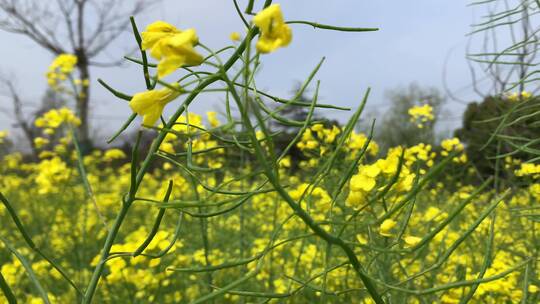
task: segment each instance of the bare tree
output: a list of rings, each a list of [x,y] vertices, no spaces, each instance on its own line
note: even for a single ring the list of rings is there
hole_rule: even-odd
[[[151,5],[149,0],[52,0],[48,1],[38,0],[0,0],[0,29],[10,32],[24,35],[54,55],[69,53],[76,55],[78,60],[76,68],[81,79],[90,79],[90,66],[100,66],[115,65],[119,62],[102,63],[97,61],[98,56],[126,31],[130,25],[128,16],[138,14]],[[90,92],[89,86],[81,86],[76,103],[76,110],[82,122],[79,130],[81,142],[85,145],[91,146],[88,120],[89,114]]]
[[[482,97],[499,95],[509,90],[516,89],[522,92],[527,88],[531,91],[537,91],[539,87],[536,77],[530,77],[538,73],[537,69],[532,71],[538,64],[537,58],[540,34],[540,25],[537,20],[532,18],[540,13],[540,2],[535,0],[492,0],[490,1],[479,1],[472,4],[484,6],[488,15],[482,17],[482,21],[474,24],[470,37],[468,48],[469,67],[475,92]],[[490,80],[489,86],[481,88],[479,84],[478,69]],[[474,52],[471,45],[474,37],[481,37],[477,44],[480,48]]]
[[[35,134],[35,129],[30,122],[33,121],[26,118],[23,112],[23,102],[21,97],[18,93],[14,78],[1,75],[0,80],[1,94],[10,99],[12,103],[13,107],[14,116],[15,122],[15,127],[21,129],[25,137],[29,142],[33,155],[36,156],[36,151],[34,142]]]

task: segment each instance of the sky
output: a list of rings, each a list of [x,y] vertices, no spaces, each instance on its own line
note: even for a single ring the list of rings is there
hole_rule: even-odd
[[[368,1],[350,0],[289,0],[280,2],[286,20],[306,20],[333,25],[381,28],[376,32],[348,33],[322,30],[303,25],[292,25],[293,39],[291,45],[263,57],[262,69],[257,76],[258,87],[279,96],[288,97],[296,83],[305,79],[323,56],[327,59],[315,79],[321,80],[320,101],[353,108],[358,106],[368,87],[372,90],[367,106],[369,111],[385,112],[389,104],[386,91],[405,87],[414,82],[422,86],[431,86],[443,90],[443,69],[446,68],[446,76],[449,89],[462,99],[472,101],[478,99],[469,85],[470,75],[465,59],[467,36],[474,18],[473,8],[467,5],[470,0],[419,0],[409,1],[387,0]],[[141,29],[155,20],[163,20],[182,28],[195,28],[202,42],[214,49],[230,44],[229,34],[234,31],[242,32],[242,24],[235,11],[231,1],[203,0],[163,0],[136,18]],[[39,102],[46,88],[45,72],[53,56],[22,35],[0,32],[0,40],[3,46],[0,50],[0,71],[15,78],[29,111],[32,103]],[[91,69],[92,95],[91,121],[94,134],[101,138],[111,135],[131,113],[127,104],[113,97],[95,81],[100,77],[120,91],[132,94],[145,89],[139,66],[127,64],[120,67]],[[459,125],[465,104],[449,100],[447,107],[448,114],[442,121],[442,129],[452,129]],[[122,57],[135,43],[131,35],[127,33],[103,56],[102,61],[115,60]],[[196,101],[190,110],[201,113],[208,110],[216,110],[222,107],[223,97],[208,95]],[[7,129],[15,132],[11,115],[5,113],[11,106],[10,101],[0,96],[0,130]],[[350,113],[330,113],[332,117],[344,120]],[[172,113],[178,104],[170,103],[165,113]]]

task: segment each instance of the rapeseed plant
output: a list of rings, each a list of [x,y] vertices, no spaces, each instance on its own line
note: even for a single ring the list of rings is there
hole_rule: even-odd
[[[373,137],[373,129],[363,134],[354,129],[369,96],[369,89],[345,126],[327,125],[313,118],[314,109],[349,110],[318,102],[320,82],[312,83],[322,61],[310,73],[297,96],[287,100],[258,89],[256,73],[265,54],[291,43],[293,24],[307,24],[321,29],[363,32],[375,29],[338,27],[305,21],[285,21],[280,6],[267,1],[250,24],[240,12],[247,31],[232,37],[233,44],[215,52],[200,42],[194,29],[181,30],[161,20],[151,24],[140,34],[131,18],[142,58],[130,58],[130,62],[140,65],[146,88],[133,96],[117,91],[101,80],[106,89],[126,102],[127,122],[109,139],[112,143],[139,115],[143,118],[130,154],[117,148],[82,153],[73,127],[81,122],[67,107],[48,111],[34,122],[43,132],[37,141],[41,153],[39,162],[25,162],[21,153],[12,153],[0,159],[0,219],[5,228],[0,233],[0,286],[5,296],[0,302],[12,303],[15,298],[27,303],[203,303],[273,302],[310,303],[457,303],[470,301],[478,303],[536,303],[539,299],[536,229],[540,185],[534,181],[522,188],[505,182],[498,177],[468,184],[476,172],[467,158],[465,146],[456,138],[443,140],[439,146],[426,144],[392,147],[383,155]],[[208,112],[205,118],[188,110],[191,104],[205,93],[223,92],[224,113]],[[538,175],[536,164],[503,160],[515,179]],[[271,122],[277,122],[299,130],[284,146],[279,146]],[[295,120],[280,115],[286,107],[304,107],[309,110],[305,120]],[[425,106],[413,111],[415,122],[425,123],[433,119],[432,110]],[[66,57],[53,70],[67,74],[73,60]],[[140,141],[144,132],[153,136],[152,144],[145,148]],[[314,94],[308,102],[299,98],[311,84]],[[166,104],[176,109],[169,118],[161,117]],[[162,78],[169,75],[179,77],[170,84]],[[146,51],[160,63],[148,63]],[[294,158],[291,149],[297,147],[301,155]]]

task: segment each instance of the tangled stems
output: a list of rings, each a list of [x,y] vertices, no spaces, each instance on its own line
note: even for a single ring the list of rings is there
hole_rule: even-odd
[[[261,144],[257,138],[255,129],[250,120],[247,107],[251,101],[244,96],[246,103],[243,104],[240,97],[237,93],[234,80],[230,80],[227,75],[228,70],[245,54],[249,60],[249,48],[251,41],[260,31],[255,27],[251,27],[244,40],[226,62],[217,66],[219,70],[213,74],[209,74],[206,78],[202,78],[194,89],[190,91],[182,104],[164,125],[153,142],[147,155],[138,169],[137,153],[138,143],[134,147],[131,166],[131,183],[128,195],[124,197],[121,208],[105,241],[99,261],[95,268],[85,293],[82,303],[91,303],[106,262],[110,257],[110,251],[121,227],[131,206],[136,199],[135,195],[142,181],[166,136],[173,127],[179,118],[200,93],[204,92],[207,87],[218,81],[226,82],[230,93],[237,104],[242,117],[243,124],[247,131],[256,157],[263,165],[263,173],[275,190],[287,203],[307,226],[318,236],[330,245],[334,245],[342,249],[357,274],[376,303],[384,303],[371,280],[365,272],[353,250],[346,242],[322,229],[311,217],[287,192],[280,183],[274,168],[268,161]],[[264,134],[268,136],[269,132],[264,127],[264,120],[253,106],[248,108],[253,111]],[[244,63],[246,75],[244,86],[244,93],[251,89],[248,69],[250,60]],[[143,60],[142,65],[147,89],[152,89],[153,85],[147,77],[148,63]],[[272,1],[267,0],[264,6],[269,6]],[[115,94],[125,100],[127,96]],[[212,52],[212,56],[219,60],[216,54]],[[133,116],[127,121],[128,125],[133,119]],[[137,29],[132,19],[133,28]],[[120,132],[128,126],[125,125]],[[116,92],[108,87],[111,92]],[[271,157],[272,161],[277,158]]]
[[[268,163],[267,158],[260,143],[257,139],[256,133],[247,113],[233,87],[230,92],[237,101],[238,106],[255,148],[255,153],[265,170],[265,174],[269,181],[278,193],[310,229],[318,236],[331,245],[335,245],[341,248],[346,255],[357,274],[365,286],[368,292],[376,303],[384,303],[371,280],[364,271],[360,263],[353,250],[341,239],[332,235],[317,225],[311,216],[304,210],[298,204],[287,192],[282,186],[279,181],[272,166]],[[262,119],[259,113],[255,112],[256,116],[260,122]],[[368,91],[366,98],[370,92]]]
[[[441,144],[444,151],[439,154],[426,144],[392,149],[384,159],[376,159],[378,147],[373,139],[373,124],[369,136],[355,129],[370,90],[345,126],[317,119],[315,108],[339,108],[319,103],[319,81],[314,78],[324,59],[313,69],[292,98],[281,98],[258,90],[255,77],[265,54],[250,52],[251,39],[256,31],[245,21],[249,33],[243,42],[214,51],[199,43],[196,49],[206,52],[201,68],[183,67],[176,79],[182,94],[174,116],[157,127],[145,125],[148,130],[140,131],[132,151],[131,176],[117,180],[126,173],[125,153],[117,151],[96,152],[84,163],[75,136],[71,138],[78,153],[79,174],[72,177],[83,181],[76,191],[86,190],[90,199],[94,195],[83,164],[88,164],[88,172],[104,169],[92,182],[105,181],[94,193],[104,194],[102,205],[111,206],[117,193],[125,193],[104,230],[94,212],[88,215],[90,201],[75,207],[84,217],[80,238],[97,237],[103,248],[93,260],[90,281],[86,269],[76,274],[88,284],[77,296],[72,289],[53,289],[49,295],[32,274],[31,263],[12,249],[15,259],[0,278],[0,288],[8,299],[16,296],[36,298],[25,289],[14,293],[9,289],[18,285],[18,269],[26,268],[35,290],[44,301],[80,302],[125,301],[177,302],[182,299],[195,302],[237,302],[239,298],[264,302],[285,298],[309,302],[372,302],[417,300],[423,302],[451,299],[455,302],[491,298],[483,292],[507,286],[514,289],[492,298],[537,299],[534,260],[528,260],[524,276],[516,270],[504,283],[497,280],[522,264],[505,262],[515,256],[526,255],[533,245],[504,249],[505,255],[494,258],[499,249],[494,239],[502,220],[495,225],[495,209],[500,201],[487,205],[491,200],[491,179],[479,184],[452,186],[448,179],[456,173],[468,177],[474,173],[457,161],[460,150]],[[190,112],[190,105],[205,92],[223,92],[226,123],[222,123],[215,112],[209,112],[207,120]],[[180,91],[176,83],[170,84],[147,73],[159,64],[149,63],[141,49],[141,58],[127,59],[139,65],[148,91],[157,85]],[[191,223],[201,223],[201,233],[185,234],[177,245],[183,215],[188,215]],[[538,201],[532,188],[525,191],[516,190],[516,200],[522,208]],[[496,213],[506,220],[516,215],[526,220],[537,215],[520,208]],[[447,271],[463,265],[470,253],[473,262],[463,277],[446,277]],[[164,214],[174,210],[180,214],[172,240],[167,244],[170,224]],[[63,171],[75,158],[58,151],[58,167]],[[100,81],[116,97],[129,101],[135,97],[117,91]],[[486,225],[479,226],[492,214],[489,238],[482,247]],[[46,263],[36,256],[36,275],[45,275]],[[79,270],[89,256],[83,253],[72,256]],[[127,113],[129,118],[111,140],[123,132],[138,115]],[[43,178],[50,164],[44,159],[36,169]],[[499,135],[494,140],[523,141],[522,137]],[[152,135],[152,147],[139,145],[144,135]],[[455,161],[455,171],[439,174],[446,165]],[[15,162],[9,160],[7,174],[18,173]],[[155,198],[158,191],[168,182],[166,197]],[[525,142],[517,150],[534,152],[532,144]],[[502,179],[494,184],[496,195],[506,186]],[[138,45],[142,48],[135,21],[131,19]],[[261,251],[271,230],[275,231],[265,250]],[[6,191],[22,192],[17,182]],[[66,248],[80,248],[80,242],[66,243]],[[504,156],[497,150],[497,170]],[[299,147],[302,159],[290,151]],[[55,194],[60,190],[48,186],[45,190]],[[51,241],[61,237],[54,228]],[[78,222],[77,216],[69,216],[73,226]],[[64,213],[54,222],[65,223]],[[311,88],[314,94],[308,97],[303,94]],[[54,271],[53,283],[61,279]],[[533,219],[531,235],[536,239]],[[143,208],[130,207],[137,201]],[[176,196],[171,198],[173,182]],[[179,252],[164,256],[172,249]],[[512,117],[504,122],[512,126]],[[500,228],[518,230],[509,225]],[[70,180],[67,175],[58,181]],[[514,292],[518,284],[521,292]]]
[[[15,210],[4,195],[0,191],[0,201],[4,206],[7,210],[14,222],[17,228],[21,233],[24,240],[29,247],[50,264],[53,268],[57,270],[66,281],[76,290],[78,294],[82,295],[82,292],[77,286],[69,277],[64,270],[57,265],[53,260],[43,253],[37,245],[33,241],[27,232],[15,211]],[[8,286],[6,284],[5,286],[1,286],[3,290]]]
[[[95,268],[85,293],[82,303],[86,304],[91,302],[104,268],[105,262],[109,256],[110,251],[121,226],[131,206],[135,199],[135,195],[157,152],[161,144],[164,140],[168,132],[162,130],[153,142],[147,155],[137,172],[136,158],[132,158],[132,176],[135,177],[132,181],[128,197],[123,200],[122,207],[115,220],[110,232],[107,236],[101,255],[100,261]],[[171,117],[165,126],[166,129],[171,129],[179,117],[183,114],[185,110],[204,89],[217,81],[221,79],[220,74],[218,73],[207,78],[196,87],[186,98],[183,104]],[[222,72],[229,70],[237,61],[246,47],[251,41],[246,38],[239,46],[229,59],[221,68]],[[257,28],[250,29],[248,37],[254,37],[259,33]],[[271,4],[271,0],[266,0],[265,7]]]

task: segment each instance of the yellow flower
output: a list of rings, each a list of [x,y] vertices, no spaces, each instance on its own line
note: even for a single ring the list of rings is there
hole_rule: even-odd
[[[151,56],[159,60],[157,70],[159,78],[165,77],[184,65],[198,65],[202,63],[203,57],[195,51],[194,47],[198,42],[198,38],[194,29],[190,29],[182,31],[171,25],[162,21],[156,21],[148,26],[145,31],[141,33],[142,37],[142,50],[150,49]]]
[[[241,40],[241,36],[240,33],[236,32],[232,32],[230,35],[230,39],[233,41],[239,41]]]
[[[347,143],[349,149],[358,151],[362,149],[368,139],[365,135],[366,134],[360,133],[358,134],[354,131],[352,131]],[[377,143],[373,141],[370,141],[367,150],[368,153],[374,156],[378,153],[379,149],[379,147]]]
[[[113,161],[113,160],[126,158],[126,155],[122,150],[115,148],[106,151],[103,156],[105,161]]]
[[[48,144],[49,142],[49,140],[45,138],[41,137],[36,137],[34,140],[34,144],[37,149],[39,149]]]
[[[63,107],[59,109],[54,109],[50,110],[39,117],[34,122],[36,127],[41,128],[46,128],[43,133],[49,134],[53,134],[55,129],[59,127],[64,123],[72,124],[77,126],[81,124],[80,120],[71,110],[66,107]]]
[[[219,126],[220,124],[220,122],[217,117],[217,113],[212,111],[206,113],[207,115],[208,121],[210,124],[210,126],[214,128]]]
[[[143,117],[143,125],[150,126],[154,125],[161,115],[166,104],[177,98],[181,94],[179,85],[177,83],[177,90],[173,90],[169,88],[165,88],[158,90],[151,90],[135,94],[130,102],[130,106],[133,111]]]
[[[364,174],[357,174],[352,177],[350,181],[350,187],[352,191],[359,191],[368,192],[372,190],[375,186],[376,182],[375,178],[369,176]]]
[[[159,52],[160,46],[164,38],[170,37],[181,33],[181,31],[172,25],[163,21],[157,21],[149,25],[148,25],[145,31],[141,33],[142,41],[142,46],[143,50],[149,49],[153,52]]]
[[[67,76],[73,71],[75,66],[77,63],[77,56],[70,54],[61,54],[55,58],[49,67],[47,74],[46,72],[47,80],[49,85],[54,88],[58,88],[60,82],[67,79]]]
[[[267,53],[275,51],[277,48],[286,46],[292,41],[292,32],[289,26],[284,22],[280,4],[274,4],[269,6],[257,14],[253,19],[254,24],[260,29],[261,33],[260,37],[256,45],[257,50],[262,53]]]
[[[516,176],[521,176],[519,177],[526,176],[537,176],[540,172],[540,165],[535,164],[531,163],[524,163],[522,164],[521,164],[520,168],[514,171]]]
[[[423,127],[426,122],[434,120],[433,109],[430,105],[426,104],[422,106],[415,106],[411,107],[408,111],[408,113],[410,116],[410,121],[414,123],[416,122],[418,128],[423,128]]]
[[[361,191],[350,191],[350,192],[345,202],[348,207],[355,208],[355,209],[361,205],[365,200],[365,193]]]
[[[0,131],[0,143],[1,145],[4,141],[4,137],[5,139],[8,135],[8,131]]]
[[[372,178],[374,178],[378,176],[381,171],[379,167],[376,165],[371,165],[369,166],[363,166],[358,170],[360,171],[364,174]]]
[[[356,237],[359,243],[363,245],[364,245],[368,244],[368,240],[362,235],[361,234],[357,234]]]
[[[291,166],[291,157],[289,156],[287,156],[283,158],[279,161],[279,166],[283,168],[290,168]]]
[[[513,102],[530,99],[532,97],[532,93],[526,91],[522,91],[521,93],[516,92],[509,94],[506,95],[507,100]]]
[[[392,235],[391,231],[397,224],[397,222],[391,219],[387,219],[380,225],[379,229],[379,233],[384,236],[387,237],[393,236]]]
[[[408,236],[404,238],[405,244],[406,246],[404,247],[413,247],[419,244],[422,239],[419,237],[412,236]]]
[[[62,73],[64,74],[68,74],[72,72],[74,68],[74,67],[77,63],[77,58],[75,55],[69,54],[61,54],[55,58],[49,67],[49,71],[54,71],[58,70]]]

